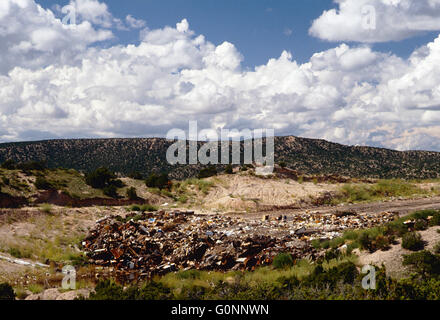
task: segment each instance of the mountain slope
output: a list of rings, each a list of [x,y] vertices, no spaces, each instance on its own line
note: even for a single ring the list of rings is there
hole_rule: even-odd
[[[166,151],[173,142],[162,138],[137,138],[133,139],[99,139],[57,140],[11,143],[0,144],[0,162],[10,159],[19,162],[34,160],[45,160],[49,168],[61,167],[87,171],[103,166],[108,167],[116,172],[127,174],[138,171],[146,175],[154,171],[158,172],[163,171],[169,172],[173,178],[185,178],[196,174],[202,166],[198,165],[186,165],[170,166],[166,160]],[[402,152],[384,149],[368,147],[356,147],[346,146],[321,140],[301,138],[290,136],[288,137],[276,137],[275,142],[275,163],[286,162],[288,166],[305,174],[336,174],[354,177],[392,178],[435,178],[440,177],[440,152],[416,151]]]

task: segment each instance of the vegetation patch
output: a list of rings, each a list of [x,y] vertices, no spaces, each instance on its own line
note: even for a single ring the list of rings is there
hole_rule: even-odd
[[[382,180],[377,183],[369,185],[367,184],[345,184],[340,190],[337,195],[328,200],[329,204],[336,205],[342,203],[356,203],[368,201],[375,201],[387,198],[396,197],[409,197],[417,195],[426,195],[431,192],[420,188],[414,184],[400,179],[392,179],[390,180]]]
[[[410,215],[403,217],[397,219],[384,225],[368,229],[358,230],[347,230],[341,237],[330,240],[321,241],[316,239],[311,244],[317,249],[337,248],[345,244],[348,246],[348,251],[351,252],[354,248],[358,248],[372,252],[379,250],[387,250],[391,244],[395,244],[397,239],[406,235],[405,246],[419,250],[423,249],[424,243],[421,239],[417,240],[419,236],[415,235],[417,221],[424,221],[429,225],[436,225],[439,221],[433,218],[439,215],[439,210],[424,210],[417,211]]]

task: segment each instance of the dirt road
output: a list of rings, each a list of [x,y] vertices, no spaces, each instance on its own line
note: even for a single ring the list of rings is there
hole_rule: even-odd
[[[290,209],[269,211],[259,212],[251,214],[247,214],[245,218],[254,219],[260,219],[263,214],[272,216],[287,215],[293,215],[307,211],[310,212],[318,212],[323,214],[341,211],[354,211],[358,213],[369,213],[371,214],[385,212],[395,212],[402,216],[406,215],[414,211],[430,209],[440,209],[440,197],[432,197],[430,198],[410,199],[374,202],[358,204],[348,204],[330,207],[326,206],[316,207],[306,207],[299,209]]]

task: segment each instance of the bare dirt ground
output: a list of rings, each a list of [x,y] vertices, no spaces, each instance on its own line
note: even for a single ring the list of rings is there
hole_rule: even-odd
[[[220,176],[209,179],[216,184],[203,199],[203,207],[210,209],[217,209],[223,211],[237,211],[244,210],[253,211],[262,206],[288,206],[313,197],[317,197],[325,192],[337,191],[341,186],[338,184],[332,184],[328,183],[316,184],[309,182],[303,184],[291,179],[266,179],[249,175],[236,174],[238,175],[232,175]]]
[[[403,255],[412,253],[412,252],[401,247],[401,238],[398,244],[392,245],[390,249],[386,251],[377,251],[373,253],[363,252],[356,252],[359,256],[359,263],[362,265],[374,265],[378,266],[385,265],[388,275],[395,278],[401,278],[409,275],[411,271],[402,265],[403,259]],[[425,249],[432,251],[434,247],[440,240],[440,233],[436,232],[440,229],[440,227],[433,227],[421,232],[422,238],[426,243]]]
[[[274,217],[281,215],[293,215],[302,213],[306,210],[308,212],[317,212],[325,214],[328,213],[334,213],[342,211],[353,211],[359,213],[367,213],[372,214],[384,212],[394,212],[402,216],[406,215],[414,211],[430,209],[440,209],[440,197],[429,197],[431,198],[408,199],[383,201],[357,204],[347,204],[336,206],[308,206],[298,209],[275,210],[270,212],[259,212],[247,214],[245,218],[252,219],[260,219],[262,214],[268,215]]]

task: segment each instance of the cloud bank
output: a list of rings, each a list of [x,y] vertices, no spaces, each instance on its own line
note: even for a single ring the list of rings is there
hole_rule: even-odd
[[[142,38],[138,45],[118,45],[107,48],[93,45],[114,36],[100,17],[107,17],[111,24],[116,20],[103,9],[96,10],[96,17],[81,21],[77,26],[66,26],[49,10],[42,8],[32,0],[2,0],[0,7],[0,141],[32,140],[46,138],[164,136],[172,128],[187,129],[189,120],[198,120],[200,128],[214,129],[227,128],[274,128],[277,135],[291,134],[334,141],[346,144],[365,144],[400,149],[427,149],[440,150],[440,62],[440,38],[415,51],[410,58],[405,60],[393,55],[376,52],[366,45],[354,46],[341,44],[332,49],[314,54],[308,62],[299,65],[288,51],[253,70],[244,70],[241,64],[244,58],[232,43],[225,42],[217,46],[192,30],[186,18],[174,26],[153,30],[145,28],[140,32]],[[144,23],[130,19],[138,29]]]
[[[314,21],[309,33],[316,37],[329,41],[351,41],[367,43],[394,41],[398,41],[415,36],[427,31],[440,31],[440,0],[334,0],[338,8],[325,11],[319,18]]]

